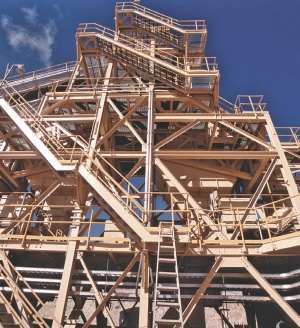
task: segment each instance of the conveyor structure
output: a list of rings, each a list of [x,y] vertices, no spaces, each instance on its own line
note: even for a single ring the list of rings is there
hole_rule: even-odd
[[[199,328],[212,327],[208,310],[213,310],[222,327],[242,327],[229,310],[237,306],[244,321],[243,327],[269,328],[285,324],[295,328],[300,326],[299,288],[300,260],[299,133],[299,127],[274,127],[262,96],[242,95],[233,104],[219,96],[219,71],[215,58],[205,56],[207,30],[204,20],[180,21],[131,2],[116,3],[115,19],[117,28],[112,30],[94,23],[80,24],[76,34],[78,60],[18,76],[9,76],[0,83],[0,327],[136,327],[143,328],[180,327]]]

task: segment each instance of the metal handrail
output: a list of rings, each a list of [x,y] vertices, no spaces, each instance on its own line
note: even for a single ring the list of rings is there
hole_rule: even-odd
[[[127,11],[131,10],[130,11],[134,10],[136,13],[148,15],[160,20],[161,22],[165,24],[172,25],[177,28],[183,29],[185,31],[183,32],[190,31],[206,30],[205,20],[178,20],[155,11],[140,5],[134,4],[136,3],[122,2],[117,2],[115,7],[118,12],[118,10]]]
[[[58,158],[64,159],[62,154],[61,154],[60,150],[65,150],[64,146],[51,134],[50,135],[49,130],[52,131],[52,126],[46,121],[42,117],[23,97],[14,87],[9,84],[6,80],[2,87],[2,88],[6,93],[14,104],[18,111],[20,116],[26,121],[29,127],[33,128],[36,135],[43,140],[46,146],[50,146],[52,150]],[[12,89],[13,93],[18,95],[19,98],[13,97],[12,93],[7,90],[8,88]]]
[[[16,75],[10,76],[6,79],[12,86],[14,82],[21,83],[23,83],[28,81],[46,77],[50,74],[52,75],[53,73],[57,74],[62,72],[66,72],[68,73],[72,72],[75,67],[76,63],[76,61],[69,61],[71,62],[67,62],[55,65],[40,69],[24,73],[23,75]]]
[[[234,104],[235,108],[237,108],[239,112],[248,111],[248,110],[257,111],[264,111],[266,108],[266,103],[262,103],[263,95],[238,95]]]
[[[268,237],[261,239],[253,239],[253,237],[247,238],[242,234],[240,239],[230,240],[230,243],[235,244],[243,244],[244,246],[251,245],[261,245],[271,241],[273,243],[277,240],[282,239],[282,236],[273,235],[273,231],[282,221],[291,219],[296,220],[298,216],[295,214],[284,218],[273,219],[272,221],[266,218],[261,218],[259,222],[247,223],[241,224],[240,220],[238,219],[231,222],[220,222],[211,224],[201,223],[202,228],[210,228],[214,226],[220,229],[227,229],[225,228],[234,229],[235,227],[244,228],[240,231],[244,231],[250,229],[260,229],[263,231],[267,231]],[[0,233],[0,237],[3,239],[19,240],[20,244],[31,240],[44,241],[77,241],[85,243],[96,242],[103,242],[116,241],[131,244],[132,241],[130,237],[103,237],[86,235],[88,236],[82,236],[48,235],[36,235],[24,233],[18,234]],[[53,220],[45,222],[28,219],[21,221],[28,226],[33,224],[40,225],[58,224],[70,226],[73,223],[69,221],[61,221]],[[201,239],[202,244],[216,244],[220,245],[229,243],[229,240],[216,240],[202,236]],[[79,225],[84,226],[93,227],[101,225],[107,225],[107,222],[83,221]],[[236,219],[240,217],[239,211],[234,210]],[[295,236],[300,236],[300,232],[298,231],[289,234]],[[182,210],[172,211],[171,214],[182,212],[189,212]],[[196,238],[190,235],[191,243],[199,237]],[[176,224],[176,220],[172,223]]]
[[[15,291],[24,306],[28,311],[33,318],[35,319],[37,324],[41,327],[49,327],[43,318],[32,304],[28,300],[23,294],[23,293],[17,284],[6,269],[0,263],[0,272],[5,281],[10,288]],[[17,281],[21,279],[22,281],[34,296],[38,302],[42,305],[42,307],[58,326],[62,328],[61,325],[53,314],[44,303],[21,275],[15,268],[7,257],[6,260],[12,270],[16,276]],[[3,276],[2,271],[4,274]]]
[[[53,82],[53,79],[65,80],[70,78],[75,67],[76,63],[75,61],[71,62],[68,62],[29,72],[24,74],[21,77],[20,75],[8,76],[6,80],[10,85],[10,86],[15,88],[18,92],[22,92],[34,89],[44,86],[48,85]],[[1,93],[1,87],[0,89],[0,95]]]
[[[72,140],[73,144],[73,148],[65,148],[63,144],[58,143],[63,151],[64,156],[62,157],[58,149],[53,149],[52,143],[58,142],[55,137],[49,131],[50,125],[43,120],[42,116],[38,113],[21,97],[17,100],[13,99],[22,117],[26,119],[35,120],[35,124],[36,131],[42,131],[44,135],[43,137],[46,142],[46,145],[51,147],[56,157],[65,162],[73,162],[75,153],[79,155],[78,162],[86,166],[93,174],[99,180],[108,188],[137,220],[143,223],[144,208],[135,197],[141,198],[143,194],[108,161],[102,157],[100,153],[91,148],[81,136],[74,136]],[[272,240],[272,235],[270,229],[270,224],[278,223],[296,219],[297,214],[293,213],[282,218],[277,215],[276,210],[276,206],[289,200],[292,197],[288,197],[268,204],[249,209],[251,213],[258,209],[262,210],[265,215],[260,220],[260,222],[255,222],[256,226],[264,229],[267,228],[269,239]],[[197,217],[201,220],[203,212],[208,216],[212,211],[201,209],[202,213],[199,213],[200,209],[194,209],[189,206],[187,199],[184,203],[184,208],[176,210],[172,207],[171,214],[174,219],[174,213],[182,213],[182,214],[194,212],[198,213]],[[232,219],[236,214],[241,217],[240,213],[244,212],[247,208],[241,209],[237,209],[230,206],[230,210],[232,213]],[[236,225],[235,219],[230,222],[216,222],[212,223],[220,228],[222,225],[229,226]],[[33,238],[26,235],[30,224],[28,220],[23,220],[21,224],[27,223],[23,237],[21,242],[25,242],[26,238]],[[272,205],[270,208],[275,209],[276,217],[271,218],[266,214],[269,210],[270,204]],[[240,227],[241,231],[248,226],[254,224],[246,222]],[[222,208],[214,210],[214,214],[218,212],[222,214],[226,209]],[[112,172],[115,178],[104,169],[103,164]],[[128,185],[124,187],[117,182],[117,179]],[[89,155],[90,150],[95,155],[93,157]],[[243,235],[242,237],[244,244],[246,243]],[[171,201],[173,198],[172,193],[170,193]],[[44,125],[47,123],[48,130]],[[9,93],[5,87],[3,89]],[[237,223],[241,226],[241,221]],[[188,226],[191,224],[188,221]]]
[[[153,196],[161,196],[166,195],[171,197],[171,199],[176,199],[176,204],[183,204],[182,208],[173,206],[171,209],[155,209],[151,210],[152,213],[161,214],[170,214],[172,218],[176,214],[190,217],[192,213],[197,213],[197,217],[201,220],[202,212],[209,217],[212,212],[215,217],[222,218],[222,215],[227,213],[227,217],[225,221],[221,220],[214,222],[211,224],[201,223],[203,227],[209,227],[216,226],[219,228],[229,228],[240,227],[242,231],[248,229],[259,228],[268,232],[268,240],[274,238],[272,231],[278,230],[281,226],[286,226],[286,222],[290,222],[297,219],[299,213],[291,212],[286,216],[279,217],[277,211],[283,208],[285,203],[298,196],[289,197],[251,208],[245,207],[235,207],[231,206],[227,207],[221,207],[215,210],[193,208],[189,206],[188,197],[188,193],[184,194],[177,192],[153,192]],[[28,228],[31,224],[40,225],[47,225],[56,223],[69,225],[73,222],[66,220],[51,220],[51,216],[47,222],[37,220],[31,216],[29,211],[27,216],[19,223],[26,227],[25,231],[20,235],[0,234],[1,237],[5,237],[20,239],[23,243],[27,240],[40,238],[48,240],[71,240],[73,237],[65,236],[38,236],[27,235]],[[129,194],[130,188],[127,186],[127,190],[116,183],[115,187],[120,188],[119,198],[127,210],[134,214],[134,206],[140,204],[133,198],[140,199],[144,199],[146,192],[140,192],[133,194]],[[47,212],[62,207],[62,205],[35,205],[25,204],[24,210],[31,208],[31,212],[36,208]],[[82,236],[84,237],[74,237],[74,240],[86,241],[109,240],[105,237],[102,239],[99,237]],[[90,226],[105,225],[110,223],[103,222],[87,221],[83,220],[80,224]],[[246,210],[250,210],[249,215],[253,221],[246,221],[242,224],[240,220]],[[242,236],[242,239],[245,244],[260,243],[256,240],[249,240]],[[257,222],[255,213],[259,209],[262,216]],[[19,204],[0,204],[4,207],[8,207],[19,206]],[[176,196],[180,195],[185,198],[181,201],[177,201]],[[87,210],[91,206],[82,206],[79,208]],[[267,213],[270,209],[273,213],[272,217]],[[6,219],[0,220],[0,223],[10,221]],[[141,205],[139,208],[141,212],[145,212]],[[104,184],[106,179],[100,178]],[[188,218],[187,227],[191,223]],[[69,208],[74,208],[74,205],[70,205]],[[204,240],[208,243],[210,238]],[[116,182],[112,178],[111,182]],[[109,187],[106,180],[106,186]],[[100,207],[95,205],[94,207]]]
[[[81,33],[83,37],[88,33],[98,34],[107,38],[108,38],[114,42],[120,42],[122,46],[127,46],[133,49],[137,50],[137,49],[141,52],[151,52],[151,45],[143,41],[135,39],[117,32],[104,26],[94,23],[80,23],[77,31],[80,36]],[[195,70],[200,70],[213,71],[217,70],[218,66],[216,62],[216,57],[202,57],[198,56],[190,57],[178,57],[172,54],[172,59],[170,58],[170,54],[166,51],[159,49],[159,51],[155,54],[160,56],[152,59],[155,60],[159,60],[164,67],[164,61],[167,63],[172,65],[178,69],[184,70],[191,69],[196,66]]]
[[[278,136],[280,141],[282,142],[295,143],[299,146],[300,133],[300,127],[275,127],[276,133],[277,131],[277,136]],[[282,132],[279,131],[281,130]]]

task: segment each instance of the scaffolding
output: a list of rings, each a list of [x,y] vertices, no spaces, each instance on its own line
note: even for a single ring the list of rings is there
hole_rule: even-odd
[[[245,327],[274,327],[283,323],[299,328],[300,222],[299,172],[300,168],[299,127],[274,127],[262,96],[250,95],[238,96],[234,104],[219,96],[219,72],[215,57],[205,57],[207,30],[204,20],[179,21],[132,2],[117,2],[115,12],[116,29],[112,30],[95,23],[80,24],[76,34],[77,60],[18,76],[7,76],[0,84],[0,327],[152,327],[203,328],[211,326],[206,309],[212,309],[222,322],[221,327],[242,327],[231,315],[229,305],[239,305],[246,318]]]

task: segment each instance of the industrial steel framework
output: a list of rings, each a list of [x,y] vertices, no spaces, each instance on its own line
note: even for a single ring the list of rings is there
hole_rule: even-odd
[[[204,57],[207,31],[204,20],[180,21],[153,11],[136,3],[116,3],[116,29],[112,30],[94,23],[80,25],[76,34],[77,61],[2,79],[0,87],[0,326],[7,327],[166,327],[212,327],[205,313],[211,307],[227,327],[237,327],[227,310],[229,303],[239,304],[247,319],[248,327],[273,327],[281,321],[293,327],[300,327],[299,286],[300,202],[297,173],[300,168],[299,127],[275,128],[261,96],[238,96],[234,105],[219,96],[219,72],[215,58]]]

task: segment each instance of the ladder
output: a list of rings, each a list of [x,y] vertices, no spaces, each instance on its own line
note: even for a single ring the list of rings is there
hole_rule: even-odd
[[[160,222],[159,227],[159,238],[157,256],[156,279],[154,293],[154,306],[153,313],[154,311],[153,328],[157,328],[161,325],[168,325],[179,328],[183,328],[182,310],[180,292],[178,269],[176,252],[175,237],[174,226],[172,222]],[[177,309],[177,318],[171,319],[158,318],[159,316],[159,308],[167,308],[165,307]],[[166,264],[168,271],[161,271],[161,264]],[[171,285],[170,283],[170,279],[174,281]],[[165,283],[167,279],[168,283]]]

